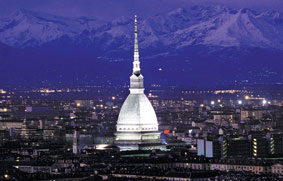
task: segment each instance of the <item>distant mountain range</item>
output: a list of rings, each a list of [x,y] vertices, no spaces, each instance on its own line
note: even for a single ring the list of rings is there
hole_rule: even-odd
[[[242,9],[236,10],[219,6],[194,6],[189,9],[180,8],[173,11],[159,14],[143,19],[138,19],[139,42],[141,55],[142,69],[149,78],[148,83],[169,84],[180,84],[190,86],[223,85],[247,83],[283,83],[283,73],[281,69],[283,63],[283,18],[281,13],[273,11],[264,12],[260,13],[249,9]],[[133,17],[119,17],[111,21],[106,21],[84,17],[77,18],[57,16],[44,13],[20,9],[10,17],[0,20],[0,61],[2,65],[0,69],[0,81],[4,83],[26,84],[39,83],[63,83],[67,82],[78,83],[125,83],[131,71],[131,65],[133,46]]]

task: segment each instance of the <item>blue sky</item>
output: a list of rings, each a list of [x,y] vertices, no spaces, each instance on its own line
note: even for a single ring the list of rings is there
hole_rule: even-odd
[[[6,16],[21,8],[45,12],[53,14],[69,16],[93,16],[100,19],[110,19],[114,18],[118,16],[126,16],[135,14],[139,14],[141,16],[147,16],[158,13],[181,7],[188,7],[194,5],[221,5],[231,7],[236,9],[243,8],[249,8],[254,9],[259,11],[274,10],[283,12],[283,0],[0,0],[0,16]]]

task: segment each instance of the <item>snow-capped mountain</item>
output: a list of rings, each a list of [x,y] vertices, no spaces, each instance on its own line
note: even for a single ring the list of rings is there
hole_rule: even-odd
[[[63,36],[67,36],[73,39],[82,32],[86,30],[90,31],[97,28],[101,26],[104,22],[98,20],[86,18],[74,18],[54,16],[49,14],[41,13],[20,9],[13,14],[9,19],[3,20],[0,24],[0,41],[5,44],[9,45],[13,47],[29,47],[40,46],[45,43],[55,40]]]
[[[145,18],[138,18],[139,43],[142,69],[147,83],[174,84],[182,84],[188,86],[229,85],[245,83],[283,83],[283,60],[283,15],[276,11],[258,12],[248,9],[242,9],[236,10],[219,6],[195,6],[188,9],[179,8],[172,11]],[[10,16],[0,20],[0,80],[1,84],[20,83],[32,84],[36,82],[53,83],[73,82],[99,83],[112,82],[122,84],[127,83],[132,64],[134,36],[134,24],[133,17],[118,17],[111,21],[103,21],[95,18],[83,17],[79,18],[58,16],[21,9]]]
[[[257,47],[266,48],[283,49],[283,19],[281,14],[273,11],[260,13],[247,9],[243,9],[235,10],[218,6],[201,7],[203,6],[195,6],[189,9],[184,9],[180,8],[173,11],[156,15],[145,19],[139,20],[139,38],[141,48],[156,47],[179,48],[194,45],[198,45],[228,47]],[[37,47],[61,38],[64,36],[69,38],[74,43],[83,45],[96,44],[105,48],[131,49],[133,41],[133,26],[132,17],[120,17],[110,22],[89,18],[80,18],[62,17],[20,9],[6,20],[0,21],[0,42],[13,47]]]

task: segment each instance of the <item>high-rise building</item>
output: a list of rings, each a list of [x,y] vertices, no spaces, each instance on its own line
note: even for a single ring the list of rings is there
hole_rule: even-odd
[[[267,137],[269,145],[269,154],[273,156],[276,155],[282,155],[283,153],[283,134],[280,130],[279,132],[269,133],[268,132]]]
[[[73,134],[73,153],[76,154],[80,154],[81,150],[80,143],[80,134],[78,130],[75,130]]]
[[[206,139],[198,139],[197,142],[197,155],[200,156],[204,156],[208,158],[223,158],[227,157],[227,141],[225,137],[219,136],[220,137],[209,138],[208,140]]]
[[[252,152],[252,156],[255,157],[263,158],[268,157],[269,147],[268,139],[267,138],[266,133],[258,131],[259,132],[251,132],[249,136],[250,141],[251,139]]]
[[[227,156],[230,157],[250,157],[251,155],[251,143],[247,136],[243,136],[237,135],[239,136],[229,136],[228,140],[227,141]]]
[[[143,77],[141,73],[140,63],[139,58],[138,39],[137,26],[137,18],[135,15],[135,35],[134,52],[133,71],[130,77],[130,93],[124,103],[120,111],[116,127],[115,140],[115,144],[120,147],[121,150],[135,150],[140,149],[141,145],[144,149],[146,144],[148,149],[156,148],[156,144],[160,143],[160,133],[158,130],[158,123],[156,115],[154,110],[150,102],[144,93],[144,86]]]

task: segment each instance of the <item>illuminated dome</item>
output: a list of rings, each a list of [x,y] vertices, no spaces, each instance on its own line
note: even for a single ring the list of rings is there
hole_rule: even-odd
[[[122,150],[133,150],[140,149],[140,145],[143,144],[143,149],[154,149],[157,147],[144,147],[146,145],[153,143],[156,145],[155,143],[160,143],[160,132],[158,132],[158,124],[155,112],[150,102],[144,93],[143,78],[140,67],[139,54],[138,48],[137,29],[137,21],[135,15],[135,42],[134,53],[133,70],[132,74],[130,78],[130,93],[124,103],[120,111],[116,127],[115,140],[115,144]]]
[[[129,94],[122,107],[119,115],[117,125],[117,129],[118,131],[122,130],[137,131],[144,131],[153,130],[157,131],[158,129],[158,124],[155,112],[150,102],[143,92],[138,94]]]

